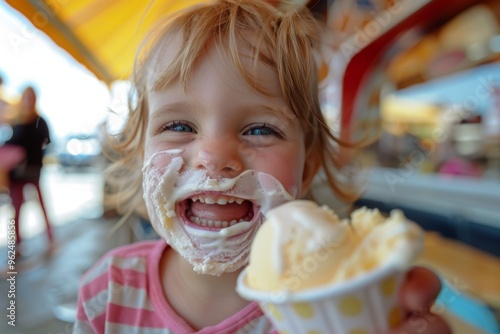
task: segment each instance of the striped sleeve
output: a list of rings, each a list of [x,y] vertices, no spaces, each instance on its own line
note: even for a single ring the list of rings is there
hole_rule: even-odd
[[[151,329],[151,333],[157,332],[152,329],[159,329],[164,328],[164,324],[157,316],[148,295],[148,280],[146,272],[147,246],[134,246],[117,250],[106,255],[87,272],[81,280],[78,300],[77,317],[74,333],[104,333],[121,326],[138,328]]]
[[[275,333],[271,325],[255,302],[250,304],[232,316],[217,324],[195,331],[171,308],[164,296],[158,270],[162,252],[166,248],[166,243],[142,242],[119,248],[108,253],[91,268],[81,279],[78,299],[77,318],[73,328],[73,333],[93,334],[110,333],[170,334],[174,333],[233,334],[262,334]]]

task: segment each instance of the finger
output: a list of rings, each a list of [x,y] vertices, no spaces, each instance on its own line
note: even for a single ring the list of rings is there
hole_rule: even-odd
[[[437,315],[430,313],[414,313],[409,316],[403,324],[394,329],[390,331],[390,334],[450,334],[452,333],[451,329],[448,325],[445,320]]]
[[[402,305],[408,313],[418,312],[420,313],[427,311],[431,306],[437,297],[441,289],[441,283],[437,275],[430,270],[422,267],[414,267],[408,272],[401,289],[400,297]]]

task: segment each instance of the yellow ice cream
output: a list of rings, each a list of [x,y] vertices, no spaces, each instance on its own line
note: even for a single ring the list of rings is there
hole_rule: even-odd
[[[404,268],[411,263],[419,252],[423,234],[421,229],[414,223],[408,222],[401,211],[394,210],[387,219],[376,210],[359,209],[352,213],[350,220],[340,220],[334,212],[325,206],[320,206],[311,201],[299,200],[286,203],[269,211],[266,217],[266,221],[257,233],[252,245],[248,266],[246,272],[245,283],[251,288],[263,291],[274,291],[279,290],[298,291],[344,281],[383,265],[388,264]]]

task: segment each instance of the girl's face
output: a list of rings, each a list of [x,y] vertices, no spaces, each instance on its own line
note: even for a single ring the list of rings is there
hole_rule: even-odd
[[[188,167],[205,170],[212,177],[234,177],[248,169],[264,172],[277,178],[289,192],[302,196],[305,191],[301,182],[309,177],[309,170],[306,166],[304,135],[298,119],[284,102],[280,89],[277,74],[259,62],[254,73],[252,61],[243,59],[246,70],[257,75],[259,82],[270,94],[264,95],[249,86],[230,62],[223,59],[217,49],[212,47],[198,64],[188,82],[186,90],[177,80],[164,89],[150,92],[148,97],[149,115],[145,147],[145,162],[156,152],[175,149],[183,149],[182,157]]]
[[[303,189],[303,181],[311,178],[309,174],[317,171],[308,167],[305,151],[304,135],[299,121],[284,101],[280,90],[277,74],[260,62],[254,72],[252,61],[243,58],[245,69],[250,73],[255,73],[260,83],[270,94],[264,95],[250,87],[230,61],[226,60],[221,52],[212,47],[195,66],[185,89],[178,80],[170,83],[165,89],[148,91],[149,118],[145,144],[145,161],[149,161],[156,153],[167,151],[175,151],[184,161],[183,169],[204,171],[211,178],[235,178],[246,170],[253,170],[271,175],[280,182],[287,191],[297,197],[302,196],[307,189]],[[230,222],[239,217],[231,217],[231,211],[227,205],[217,205],[217,194],[204,194],[196,193],[196,199],[190,199],[192,209],[188,215],[178,214],[181,218],[176,220],[181,224],[199,223],[204,220],[207,226],[213,228],[216,221]],[[209,196],[215,201],[215,205],[207,205]],[[165,155],[162,159],[167,160],[172,159],[172,155]],[[161,165],[165,166],[171,161],[161,161]]]

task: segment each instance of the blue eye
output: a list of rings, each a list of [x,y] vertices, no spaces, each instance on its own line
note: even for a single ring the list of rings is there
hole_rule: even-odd
[[[261,124],[250,129],[245,133],[245,135],[262,136],[268,136],[275,135],[279,136],[279,132],[265,124]]]
[[[254,128],[256,129],[252,129],[247,133],[250,135],[263,135],[267,136],[268,135],[272,135],[273,133],[270,129],[266,128]]]
[[[172,122],[166,125],[162,128],[162,131],[166,131],[183,132],[194,132],[193,128],[187,124],[180,121],[174,121],[176,122]]]

